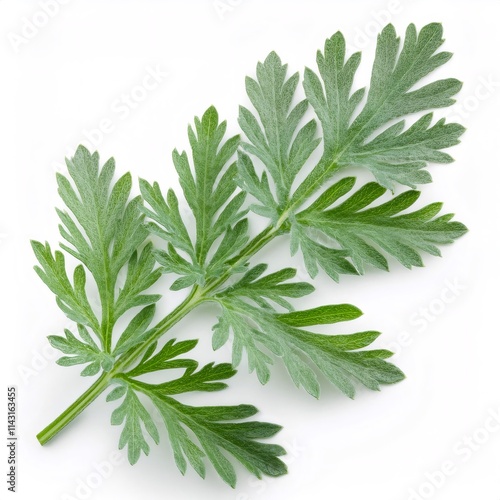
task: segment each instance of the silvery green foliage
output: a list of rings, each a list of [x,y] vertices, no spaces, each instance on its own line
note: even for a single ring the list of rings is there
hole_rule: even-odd
[[[258,251],[277,237],[289,236],[292,255],[300,250],[309,275],[314,278],[321,270],[337,282],[344,274],[361,275],[367,266],[388,270],[390,258],[408,268],[423,266],[422,254],[440,255],[440,246],[451,243],[467,231],[464,225],[441,213],[442,203],[416,206],[420,193],[413,188],[431,181],[427,164],[453,161],[443,150],[458,143],[464,127],[433,118],[432,110],[450,105],[462,84],[453,78],[422,84],[422,80],[450,59],[451,53],[437,51],[443,42],[441,25],[431,23],[419,32],[410,24],[402,44],[391,24],[379,35],[369,88],[353,89],[362,54],[347,55],[344,36],[337,32],[317,55],[318,73],[307,67],[302,82],[298,72],[288,76],[288,68],[274,51],[257,66],[256,77],[245,79],[249,103],[240,107],[239,122],[245,137],[225,137],[227,126],[212,106],[188,128],[189,151],[172,152],[184,200],[171,189],[163,192],[159,184],[140,179],[141,196],[129,200],[133,181],[128,173],[114,182],[114,160],[99,166],[99,157],[80,146],[68,164],[69,178],[58,174],[59,192],[66,208],[58,211],[63,245],[54,253],[48,243],[33,242],[38,275],[55,295],[58,306],[75,325],[61,336],[51,335],[48,341],[65,355],[57,361],[62,366],[84,364],[83,376],[100,376],[85,395],[38,435],[45,443],[110,385],[107,401],[121,401],[110,417],[113,425],[123,425],[119,444],[133,465],[161,439],[160,425],[165,427],[177,467],[184,475],[188,464],[204,478],[208,461],[227,484],[235,487],[236,475],[229,454],[256,476],[286,474],[282,447],[260,441],[279,432],[279,425],[249,420],[258,410],[253,406],[189,406],[177,398],[192,391],[213,392],[224,390],[244,356],[262,384],[268,383],[277,360],[284,365],[293,383],[317,398],[320,394],[319,374],[351,399],[360,385],[372,390],[403,380],[404,374],[387,360],[393,353],[371,347],[381,333],[374,331],[341,332],[337,324],[356,320],[362,312],[351,304],[331,304],[295,311],[297,300],[315,291],[311,284],[295,280],[296,270],[290,267],[269,271],[267,264],[252,262]],[[213,327],[212,345],[215,350],[232,342],[232,363],[203,365],[182,356],[194,350],[198,340],[158,340],[199,303],[215,303],[220,311]],[[150,290],[162,274],[175,275],[171,290],[187,289],[187,298],[154,326],[157,301],[162,297]],[[351,167],[366,168],[376,181],[361,185],[345,172]],[[255,215],[268,219],[268,227],[252,238],[249,223]],[[64,254],[80,261],[70,275]],[[315,333],[310,327],[332,325],[330,334]],[[165,381],[151,384],[151,374],[165,374]],[[149,235],[159,238],[158,248],[146,241]],[[401,186],[412,188],[391,196]]]

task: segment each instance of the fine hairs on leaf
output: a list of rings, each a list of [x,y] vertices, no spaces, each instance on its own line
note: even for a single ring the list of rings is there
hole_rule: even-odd
[[[348,303],[323,304],[307,309],[296,309],[300,299],[315,292],[312,284],[296,279],[296,268],[271,269],[257,258],[259,251],[276,238],[286,239],[292,255],[299,253],[311,279],[323,272],[338,283],[344,275],[360,276],[370,267],[386,271],[396,262],[409,269],[424,266],[424,255],[440,256],[440,246],[452,243],[468,230],[438,203],[420,204],[417,186],[431,182],[430,163],[449,164],[452,160],[446,149],[458,143],[464,127],[433,115],[434,110],[451,105],[462,84],[454,79],[433,80],[431,73],[450,59],[451,53],[438,51],[443,42],[441,24],[432,23],[419,30],[410,24],[402,41],[391,24],[384,28],[378,37],[369,86],[354,89],[355,75],[361,63],[361,53],[348,54],[342,33],[334,34],[317,54],[317,68],[291,74],[276,52],[271,52],[245,82],[248,101],[239,107],[240,135],[228,135],[226,124],[212,105],[188,129],[189,149],[171,154],[183,194],[140,178],[140,196],[131,199],[132,181],[129,173],[115,180],[114,160],[100,164],[98,155],[81,146],[67,163],[69,176],[56,174],[63,208],[56,210],[60,218],[61,249],[53,251],[48,243],[33,242],[37,274],[55,295],[58,306],[75,325],[60,335],[49,335],[49,343],[64,354],[57,362],[60,366],[84,365],[81,375],[97,377],[91,387],[37,436],[42,445],[54,437],[101,393],[108,390],[107,401],[115,404],[110,423],[121,427],[119,449],[125,448],[131,465],[150,453],[151,445],[167,438],[177,468],[185,475],[189,466],[203,478],[209,464],[228,485],[236,486],[236,462],[257,477],[285,475],[284,448],[270,441],[282,427],[254,419],[258,409],[249,404],[218,405],[216,393],[225,389],[244,358],[262,385],[268,383],[274,370],[286,370],[292,384],[319,399],[322,380],[352,399],[361,387],[376,391],[383,385],[400,382],[405,375],[389,361],[393,353],[373,346],[381,332],[371,330],[354,332],[347,326],[362,315],[361,309]],[[198,340],[174,339],[167,332],[199,305],[209,301],[219,310],[203,336],[211,332],[214,351],[230,342],[233,355],[227,363],[200,365],[194,358]],[[168,294],[184,289],[185,299],[162,318],[157,318],[156,303],[162,298],[152,287]],[[193,392],[213,393],[211,406],[187,405],[178,396]],[[363,184],[347,172],[354,167],[367,169],[374,180]],[[255,236],[252,231],[252,219],[265,218],[267,227]],[[152,384],[151,373],[164,379]],[[320,324],[328,333],[313,331]]]

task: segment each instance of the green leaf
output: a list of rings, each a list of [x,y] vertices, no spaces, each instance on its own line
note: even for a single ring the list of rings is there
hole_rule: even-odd
[[[287,471],[286,465],[278,458],[287,452],[280,446],[261,442],[256,440],[272,437],[280,431],[281,427],[275,424],[253,421],[238,422],[256,414],[258,409],[249,405],[209,407],[196,407],[185,405],[152,389],[149,393],[163,418],[172,443],[177,452],[177,464],[182,473],[185,469],[184,463],[178,458],[182,450],[197,472],[204,478],[204,471],[198,462],[201,457],[201,448],[222,479],[233,488],[236,486],[236,474],[233,466],[225,454],[231,454],[259,479],[263,474],[273,477],[284,475]],[[192,431],[200,443],[201,447],[187,449],[187,435],[178,424],[183,424]],[[194,449],[198,450],[194,462],[190,455]]]
[[[296,375],[295,381],[301,380],[301,384],[316,393],[317,382],[314,373],[297,357],[295,352],[284,350],[268,335],[262,340],[255,329],[252,314],[260,314],[261,310],[274,312],[276,305],[290,311],[294,308],[287,298],[299,298],[311,293],[315,289],[310,284],[302,282],[285,283],[296,276],[296,269],[287,268],[262,277],[267,269],[267,265],[260,264],[247,271],[245,275],[233,285],[227,288],[214,297],[222,307],[223,312],[213,330],[212,347],[217,350],[229,340],[231,330],[234,334],[232,363],[236,367],[240,364],[244,350],[246,350],[250,372],[255,371],[259,380],[263,385],[270,380],[270,370],[269,365],[273,365],[273,359],[260,348],[259,344],[263,344],[269,350],[278,355],[282,355],[285,363]],[[248,312],[244,318],[238,309],[238,305]],[[248,300],[258,305],[260,309],[251,307],[245,301]]]
[[[307,227],[296,223],[291,225],[291,252],[294,256],[300,247],[303,256],[306,269],[312,278],[316,277],[320,266],[334,281],[338,282],[341,274],[358,274],[357,270],[349,260],[350,253],[346,250],[335,249],[318,243],[314,240],[314,235],[310,236]]]
[[[94,354],[102,351],[103,359],[91,363],[81,375],[95,375],[101,367],[109,370],[113,359],[111,355],[114,331],[117,320],[127,311],[135,307],[146,306],[142,311],[154,311],[152,304],[159,300],[160,295],[143,293],[159,279],[161,271],[153,269],[156,263],[151,244],[147,244],[140,250],[148,234],[143,222],[144,216],[140,211],[141,199],[137,197],[129,200],[131,189],[131,176],[127,173],[113,183],[115,169],[114,160],[110,159],[100,168],[98,153],[92,154],[81,145],[76,151],[75,156],[67,161],[70,178],[57,174],[59,193],[66,206],[66,210],[57,210],[61,221],[60,232],[66,243],[61,245],[63,251],[82,262],[74,268],[72,282],[68,277],[64,254],[58,250],[53,253],[49,245],[32,241],[32,246],[40,266],[35,267],[36,272],[56,296],[57,304],[67,316],[78,324],[90,328],[99,341],[100,346],[91,349]],[[142,324],[133,321],[123,332],[124,337],[117,342],[117,346],[133,345],[131,339],[140,337]],[[70,359],[63,358],[59,363],[69,365],[75,362],[77,356]],[[96,288],[99,300],[88,294],[91,288]],[[72,339],[73,348],[84,348]],[[87,283],[89,277],[93,279],[93,283]],[[124,285],[120,285],[124,275]],[[115,354],[123,352],[120,348]],[[89,357],[91,352],[86,348]]]
[[[260,177],[256,172],[252,161],[250,157],[241,151],[238,151],[238,159],[237,163],[238,169],[238,181],[241,188],[254,197],[261,204],[254,204],[250,205],[250,209],[261,216],[269,218],[274,223],[278,222],[279,214],[279,210],[270,186],[265,170]]]
[[[156,223],[148,223],[148,229],[154,234],[168,241],[177,248],[184,251],[193,259],[195,259],[195,252],[187,229],[181,216],[178,199],[175,193],[172,189],[168,190],[166,198],[163,197],[159,184],[156,182],[151,185],[144,179],[140,179],[140,187],[143,198],[153,209],[143,208],[143,212]]]
[[[83,325],[79,324],[78,329],[82,340],[78,339],[70,330],[64,329],[65,337],[52,335],[48,337],[49,343],[56,349],[67,355],[58,359],[57,363],[62,366],[73,366],[79,364],[91,363],[81,373],[82,376],[91,376],[97,374],[101,368],[105,371],[109,371],[113,365],[114,359],[109,355],[102,352],[87,330]]]
[[[341,304],[337,305],[328,305],[306,310],[292,312],[278,315],[280,321],[288,325],[296,327],[301,327],[325,324],[331,324],[344,321],[348,321],[356,319],[362,315],[361,311],[356,307],[349,304]]]
[[[132,347],[143,341],[147,334],[146,330],[151,323],[155,313],[156,306],[153,304],[144,308],[132,319],[127,327],[123,332],[120,337],[112,354],[116,356],[125,352]]]
[[[308,103],[305,99],[292,107],[292,103],[299,80],[299,74],[295,73],[290,78],[286,77],[287,65],[282,63],[276,52],[271,52],[264,62],[257,65],[257,81],[247,76],[246,83],[247,94],[258,114],[259,120],[246,108],[240,105],[239,124],[250,141],[243,144],[244,149],[257,157],[264,163],[276,186],[278,205],[286,203],[294,178],[321,141],[315,137],[316,123],[312,120],[300,128],[299,124],[308,109]],[[266,209],[273,207],[269,203],[272,199],[266,177],[257,178],[250,160],[244,158],[238,163],[242,185],[252,189],[251,193],[261,202],[266,202],[262,207]]]
[[[165,394],[172,395],[193,391],[200,391],[207,392],[218,391],[226,388],[227,384],[220,382],[220,380],[230,379],[236,372],[229,363],[215,365],[213,362],[205,366],[197,372],[198,363],[191,359],[173,359],[192,350],[198,342],[194,340],[177,342],[172,338],[158,353],[153,356],[153,350],[145,354],[139,365],[126,373],[130,377],[135,377],[157,371],[172,369],[185,369],[184,374],[179,378],[156,386]]]
[[[143,210],[154,222],[149,223],[148,229],[168,242],[167,249],[155,253],[164,273],[174,273],[182,276],[173,285],[172,289],[177,290],[197,284],[201,286],[210,278],[221,275],[227,267],[226,261],[240,250],[248,240],[247,231],[247,223],[243,219],[245,211],[241,209],[245,198],[245,192],[237,192],[236,176],[237,170],[235,162],[229,163],[236,152],[240,141],[238,135],[224,140],[227,125],[225,121],[219,123],[218,113],[214,107],[210,107],[200,119],[195,117],[195,126],[188,129],[192,158],[191,163],[186,152],[173,151],[173,160],[184,195],[196,224],[196,235],[192,242],[179,209],[179,202],[173,191],[169,190],[166,199],[162,194],[157,183],[152,185],[141,179],[141,192],[149,207]]]
[[[108,394],[107,401],[114,401],[124,398],[123,403],[112,413],[112,424],[117,425],[125,422],[120,439],[120,448],[128,446],[129,463],[135,464],[143,451],[147,456],[150,450],[143,427],[156,443],[160,440],[157,428],[137,394],[146,395],[157,408],[164,422],[178,468],[184,475],[188,461],[201,477],[205,476],[205,457],[209,460],[223,480],[234,488],[236,482],[236,472],[226,454],[231,454],[251,472],[259,478],[263,475],[278,476],[286,473],[286,466],[278,457],[286,453],[280,446],[259,441],[273,436],[282,428],[278,425],[246,420],[257,413],[257,409],[251,405],[194,407],[182,404],[171,396],[194,391],[214,392],[228,387],[223,381],[229,379],[236,373],[230,364],[215,365],[211,363],[198,370],[198,363],[193,360],[178,358],[193,349],[198,341],[177,341],[173,338],[155,355],[156,343],[151,346],[136,367],[117,376],[116,381],[119,385]],[[137,376],[169,369],[184,369],[184,373],[178,378],[159,384],[151,384],[138,380]]]
[[[349,304],[329,305],[307,310],[282,313],[277,313],[269,302],[264,301],[262,297],[272,297],[275,303],[280,303],[274,298],[281,295],[285,285],[281,282],[294,276],[293,270],[283,270],[259,279],[266,266],[252,269],[236,284],[217,294],[214,299],[222,306],[222,313],[214,329],[213,347],[218,348],[227,343],[231,330],[233,334],[233,366],[238,366],[245,350],[250,371],[255,371],[261,383],[266,384],[270,377],[270,365],[274,364],[270,353],[282,360],[296,386],[301,387],[315,397],[319,397],[319,383],[312,365],[318,369],[335,385],[349,397],[354,397],[356,381],[373,390],[378,390],[381,384],[390,384],[400,381],[404,376],[400,370],[384,360],[392,354],[387,351],[373,350],[350,352],[367,346],[374,341],[379,334],[375,332],[365,332],[348,335],[322,335],[303,330],[302,327],[320,324],[329,324],[356,319],[361,315],[361,310]],[[286,285],[291,288],[300,287],[300,282]]]
[[[442,119],[432,125],[432,113],[427,113],[405,130],[405,120],[393,121],[410,114],[449,106],[454,103],[453,96],[461,89],[461,83],[455,79],[446,79],[429,82],[415,89],[421,80],[450,59],[452,54],[445,52],[437,52],[443,42],[441,24],[435,23],[425,26],[419,33],[413,24],[408,27],[402,50],[393,25],[388,25],[379,36],[370,85],[366,100],[360,112],[355,114],[364,96],[364,89],[352,90],[354,78],[362,56],[357,52],[346,60],[346,46],[343,34],[337,33],[325,42],[324,53],[318,52],[317,61],[320,77],[310,69],[305,70],[304,83],[305,92],[321,123],[324,140],[324,150],[322,159],[293,194],[292,203],[296,206],[303,202],[318,189],[340,168],[348,166],[361,166],[369,169],[381,185],[392,190],[397,183],[412,187],[431,181],[430,174],[423,169],[428,162],[445,163],[452,161],[450,156],[441,150],[457,144],[464,128],[457,124],[448,124]]]
[[[149,305],[158,301],[162,296],[158,294],[141,294],[157,282],[161,275],[161,270],[154,270],[156,260],[153,251],[153,245],[149,242],[142,250],[139,255],[137,251],[132,254],[128,263],[126,279],[124,286],[119,292],[116,302],[115,316],[119,317],[128,310],[136,307]]]
[[[236,189],[235,176],[235,165],[226,166],[228,162],[235,153],[239,143],[239,137],[235,136],[222,143],[227,126],[225,120],[219,124],[218,114],[214,107],[210,107],[204,114],[201,119],[195,118],[195,130],[190,126],[188,130],[188,134],[191,147],[194,177],[185,152],[179,154],[176,149],[173,154],[173,159],[185,197],[193,213],[196,223],[196,241],[195,245],[197,261],[200,266],[204,264],[210,249],[217,238],[224,233],[227,227],[238,221],[242,217],[239,211],[244,197],[232,198]],[[217,219],[215,214],[225,206],[226,211],[222,210]],[[220,183],[215,184],[221,174]]]
[[[224,290],[224,296],[234,296],[245,297],[252,300],[257,303],[262,307],[268,309],[273,309],[272,302],[288,310],[292,310],[293,306],[284,298],[299,298],[314,292],[314,287],[308,283],[302,282],[284,283],[296,276],[296,270],[292,268],[286,268],[268,275],[261,277],[266,271],[268,266],[265,264],[259,264],[246,272],[244,276],[233,285]]]
[[[171,289],[175,291],[191,286],[196,283],[202,285],[205,279],[203,267],[197,264],[184,259],[176,250],[173,245],[169,243],[166,251],[160,250],[156,250],[154,254],[157,261],[161,266],[161,272],[166,273],[174,273],[181,276],[171,285]]]
[[[133,465],[138,461],[142,451],[145,455],[149,454],[150,448],[144,436],[142,425],[157,445],[159,442],[159,434],[156,426],[148,411],[141,402],[131,387],[127,387],[124,400],[120,406],[112,412],[111,421],[112,425],[120,425],[125,422],[120,438],[119,445],[119,450],[127,446],[129,462]],[[116,399],[117,393],[115,392],[108,395],[108,400]]]
[[[382,197],[386,190],[376,183],[370,183],[361,187],[341,203],[329,208],[328,203],[337,198],[324,198],[296,216],[296,223],[301,227],[298,231],[301,247],[307,246],[302,235],[307,235],[307,229],[313,229],[322,233],[336,242],[348,252],[359,272],[363,274],[365,264],[387,270],[388,264],[383,252],[393,256],[406,267],[423,266],[421,253],[425,252],[437,256],[441,255],[438,245],[449,244],[464,234],[467,230],[463,224],[451,220],[452,214],[439,215],[442,203],[433,203],[413,212],[401,213],[413,206],[420,196],[419,191],[406,191],[386,202],[373,206],[373,202]]]
[[[41,267],[35,266],[35,270],[38,275],[47,286],[56,296],[58,305],[70,319],[80,324],[88,326],[93,329],[97,336],[102,340],[102,335],[98,321],[86,295],[82,292],[85,285],[84,281],[85,272],[83,269],[83,276],[81,270],[75,272],[75,277],[73,285],[70,281],[67,274],[64,255],[59,251],[52,252],[50,245],[47,242],[44,246],[41,242],[32,241],[31,244],[36,257]]]
[[[290,341],[303,350],[325,376],[345,394],[352,399],[355,395],[355,382],[360,383],[372,390],[379,390],[381,384],[394,384],[404,379],[404,375],[399,368],[384,360],[393,355],[390,351],[383,350],[353,351],[349,344],[355,345],[362,339],[361,346],[363,347],[379,336],[380,332],[362,332],[354,334],[350,342],[346,340],[347,335],[322,335],[288,327],[287,331],[290,336]]]

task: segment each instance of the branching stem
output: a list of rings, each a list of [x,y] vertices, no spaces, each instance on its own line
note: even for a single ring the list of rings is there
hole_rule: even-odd
[[[202,288],[195,285],[186,299],[159,322],[153,329],[147,341],[135,346],[120,357],[110,371],[104,373],[72,404],[52,422],[37,435],[40,444],[44,445],[54,437],[73,420],[107,388],[117,374],[122,373],[136,361],[148,348],[152,344],[158,340],[177,323],[202,302],[206,301],[219,287],[227,281],[232,274],[230,269],[220,277],[208,283]],[[282,226],[286,219],[282,217],[276,226],[270,225],[249,242],[243,250],[230,261],[231,267],[237,267],[244,263],[273,239],[282,233]]]

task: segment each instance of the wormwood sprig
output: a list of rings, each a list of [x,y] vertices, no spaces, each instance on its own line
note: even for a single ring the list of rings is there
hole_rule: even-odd
[[[189,212],[180,209],[181,202],[172,188],[163,193],[159,184],[140,179],[141,196],[130,200],[131,180],[129,173],[114,182],[113,159],[100,168],[98,155],[80,147],[68,164],[69,179],[58,173],[59,192],[67,209],[58,210],[63,251],[52,251],[48,244],[32,243],[39,265],[35,270],[55,295],[59,307],[76,325],[61,336],[51,335],[48,341],[65,355],[57,363],[66,366],[84,363],[83,376],[99,376],[90,389],[37,436],[44,445],[109,386],[108,402],[121,401],[110,417],[112,424],[123,426],[119,447],[127,447],[129,462],[134,463],[161,439],[159,421],[163,422],[179,470],[185,474],[188,462],[203,477],[207,459],[226,483],[235,486],[236,475],[228,453],[258,477],[284,475],[283,447],[260,441],[275,435],[281,427],[248,419],[258,411],[250,405],[194,407],[180,402],[176,396],[191,391],[214,392],[224,389],[244,356],[262,384],[268,383],[276,360],[282,362],[294,384],[317,398],[320,394],[319,373],[351,399],[359,384],[373,390],[402,380],[404,374],[388,360],[393,353],[370,347],[381,333],[372,330],[349,334],[338,330],[337,324],[355,320],[362,312],[351,304],[329,304],[306,310],[295,310],[294,301],[313,292],[313,285],[295,280],[296,269],[286,268],[269,271],[267,264],[252,262],[257,252],[275,238],[289,236],[291,255],[300,251],[312,279],[322,270],[337,282],[342,274],[361,275],[367,266],[388,270],[391,259],[408,268],[423,266],[422,254],[440,255],[439,245],[451,243],[466,232],[465,226],[442,212],[440,202],[416,208],[420,193],[412,188],[431,181],[427,163],[449,163],[453,159],[442,150],[458,143],[463,127],[440,119],[434,122],[431,110],[451,105],[461,83],[451,78],[421,85],[420,81],[452,56],[438,50],[443,43],[441,25],[431,23],[419,32],[410,24],[402,46],[391,24],[379,36],[369,89],[353,89],[354,77],[361,61],[359,52],[347,57],[345,40],[339,32],[327,40],[317,59],[319,74],[307,68],[302,82],[305,98],[299,97],[299,73],[288,76],[288,68],[274,52],[258,65],[255,78],[246,78],[246,88],[251,106],[240,106],[239,123],[245,138],[226,136],[227,126],[212,106],[188,130],[190,151],[173,151],[173,161]],[[194,360],[183,356],[195,349],[197,340],[163,340],[165,333],[198,305],[210,301],[220,308],[211,339],[214,350],[232,341],[232,363],[200,365]],[[189,289],[185,301],[154,325],[158,295],[149,290],[165,274],[175,275],[170,290]],[[369,169],[376,181],[361,185],[343,171],[351,166]],[[257,215],[269,219],[268,227],[252,238],[248,220]],[[153,384],[143,377],[158,371],[168,376],[163,383]],[[80,261],[70,277],[63,252]],[[332,325],[332,334],[319,334],[310,329],[317,325]],[[308,168],[312,153],[322,146],[321,159]],[[158,249],[147,240],[149,233],[165,241]],[[387,199],[399,184],[411,188]],[[413,113],[421,113],[408,126],[404,120]],[[177,378],[168,378],[171,369],[181,369]]]

